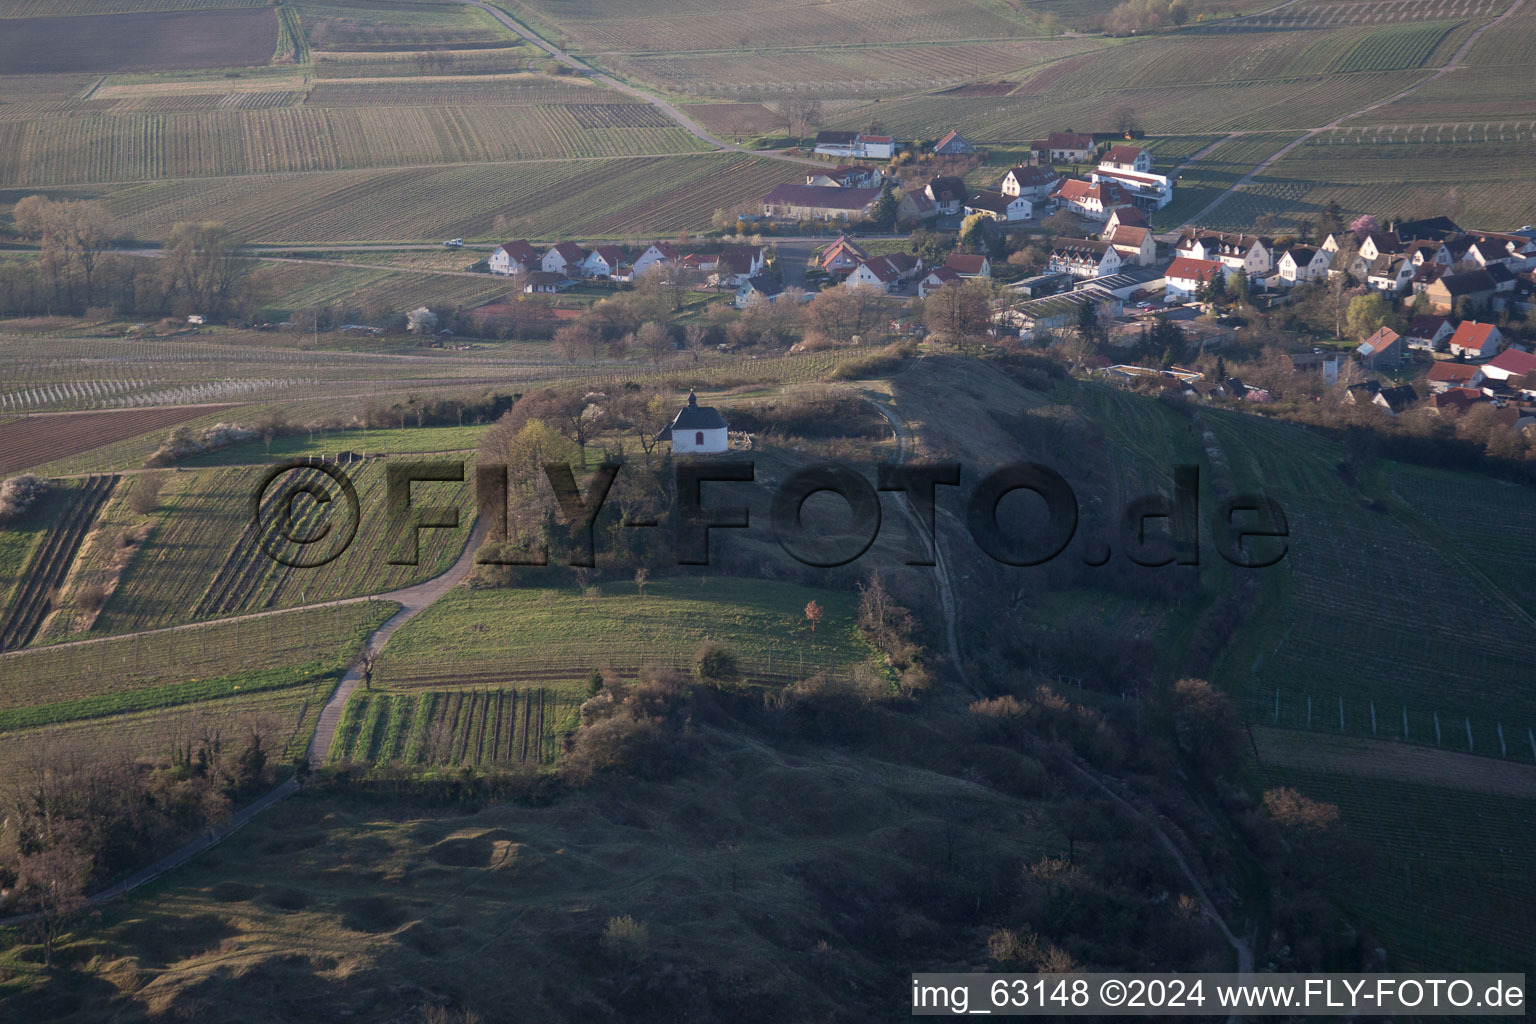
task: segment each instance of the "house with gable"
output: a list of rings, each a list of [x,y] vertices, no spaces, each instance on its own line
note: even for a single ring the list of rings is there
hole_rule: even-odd
[[[1281,256],[1276,265],[1276,279],[1280,286],[1288,288],[1303,282],[1315,280],[1326,275],[1331,261],[1331,253],[1325,249],[1302,245],[1296,245]]]
[[[870,258],[868,253],[845,235],[840,235],[835,241],[826,247],[819,259],[819,266],[826,273],[833,276],[841,276],[851,272],[861,263]]]
[[[1146,174],[1151,172],[1152,164],[1152,156],[1150,151],[1143,147],[1126,144],[1117,144],[1110,147],[1102,157],[1099,164],[1100,169],[1111,171],[1119,171]]]
[[[1485,379],[1496,381],[1507,381],[1516,377],[1525,377],[1536,372],[1536,355],[1516,348],[1509,348],[1499,353],[1480,368]]]
[[[964,205],[963,212],[968,216],[978,213],[997,221],[1008,222],[1027,220],[1032,216],[1033,207],[1030,199],[1023,197],[1011,197],[992,190],[979,190],[974,192]]]
[[[1428,297],[1433,311],[1439,313],[1452,313],[1464,299],[1479,309],[1492,302],[1497,284],[1487,269],[1444,274],[1422,289]]]
[[[1191,299],[1198,293],[1202,285],[1207,284],[1217,275],[1226,275],[1226,270],[1221,262],[1214,260],[1201,260],[1188,257],[1179,257],[1174,259],[1165,273],[1165,294],[1168,299]]]
[[[1069,132],[1058,132],[1050,134],[1044,142],[1035,144],[1038,152],[1044,152],[1049,162],[1083,163],[1089,160],[1094,146],[1093,138],[1090,134]]]
[[[1357,347],[1356,354],[1363,369],[1369,372],[1379,372],[1397,369],[1409,360],[1409,356],[1406,345],[1399,334],[1390,328],[1383,326]]]
[[[542,257],[541,268],[544,272],[561,274],[574,280],[582,276],[582,267],[588,254],[581,246],[571,242],[561,242],[551,247]]]
[[[959,155],[972,154],[976,152],[976,147],[956,130],[952,130],[935,143],[934,153],[938,155]]]
[[[957,176],[937,176],[930,180],[923,193],[932,201],[939,214],[945,216],[957,215],[961,213],[971,193],[963,179]]]
[[[1368,287],[1393,294],[1397,294],[1409,289],[1417,269],[1408,255],[1402,254],[1391,255],[1382,253],[1373,261],[1368,269],[1366,278]]]
[[[1114,182],[1091,182],[1067,178],[1053,195],[1065,208],[1081,216],[1098,221],[1106,221],[1115,209],[1131,203],[1130,197],[1120,185]]]
[[[888,293],[905,290],[906,283],[919,275],[922,265],[921,261],[913,255],[905,253],[896,253],[875,257],[859,265],[843,283],[850,288],[873,288]]]
[[[1038,203],[1048,199],[1057,189],[1065,177],[1048,165],[1022,165],[1011,168],[1004,176],[997,190],[1006,196],[1022,197]]]
[[[1442,351],[1446,348],[1449,338],[1454,332],[1454,326],[1448,317],[1432,314],[1414,316],[1403,333],[1404,339],[1410,348],[1429,351]]]
[[[1491,359],[1499,350],[1503,337],[1497,326],[1491,323],[1480,323],[1474,320],[1467,320],[1460,323],[1447,344],[1452,355],[1478,361]]]
[[[820,186],[786,183],[776,187],[762,199],[764,215],[771,218],[798,220],[811,219],[846,220],[868,216],[873,204],[880,196],[882,190],[875,188],[847,188],[835,186]]]
[[[918,286],[918,294],[920,298],[926,298],[928,294],[941,288],[952,286],[958,287],[964,284],[964,278],[949,266],[945,265],[933,269],[920,279]]]
[[[523,274],[542,269],[542,258],[536,249],[525,239],[501,244],[493,251],[488,259],[488,268],[493,273],[505,275]]]
[[[675,265],[680,261],[682,254],[672,243],[659,241],[651,244],[633,263],[632,272],[635,276],[639,276],[654,267]]]
[[[953,271],[962,278],[991,278],[990,262],[987,256],[983,254],[951,253],[946,259],[943,266]]]
[[[1109,240],[1121,257],[1124,264],[1143,266],[1147,266],[1156,261],[1157,245],[1150,228],[1142,226],[1121,225],[1106,231],[1103,237]]]
[[[1217,260],[1230,270],[1242,270],[1251,278],[1263,277],[1274,269],[1273,240],[1265,236],[1211,231],[1191,231],[1182,236],[1176,246],[1176,255],[1203,260]]]
[[[1048,257],[1047,268],[1051,272],[1069,274],[1078,278],[1092,278],[1107,277],[1118,273],[1123,263],[1119,253],[1109,241],[1059,237],[1053,241]]]
[[[754,296],[760,297],[760,301],[774,303],[784,291],[784,286],[775,278],[764,275],[759,275],[748,278],[737,287],[733,301],[736,308],[743,309],[753,302]]]
[[[611,245],[599,245],[590,251],[580,267],[585,276],[595,278],[610,278],[620,276],[620,269],[626,265],[624,252],[619,246]]]
[[[714,265],[710,270],[709,284],[716,287],[734,287],[761,273],[765,264],[765,254],[762,247],[749,245],[726,245],[715,258]]]

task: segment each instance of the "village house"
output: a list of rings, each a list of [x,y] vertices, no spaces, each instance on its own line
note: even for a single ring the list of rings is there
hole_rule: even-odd
[[[544,272],[561,274],[571,278],[580,278],[581,268],[587,256],[586,251],[580,246],[571,242],[561,242],[551,247],[544,255],[541,262],[541,268]]]
[[[1069,274],[1079,278],[1091,278],[1106,277],[1118,273],[1122,264],[1121,256],[1110,242],[1075,238],[1057,237],[1053,242],[1049,253],[1047,267],[1052,272]]]
[[[1121,226],[1136,227],[1151,227],[1144,212],[1133,206],[1122,206],[1112,210],[1111,214],[1105,225],[1105,231],[1112,232]]]
[[[1120,186],[1129,197],[1129,201],[1144,210],[1151,211],[1162,209],[1172,201],[1174,189],[1172,180],[1162,175],[1105,169],[1101,166],[1090,173],[1091,181],[1101,183],[1114,182]]]
[[[1496,325],[1489,323],[1480,323],[1474,320],[1467,320],[1460,323],[1448,342],[1449,349],[1453,356],[1460,356],[1470,360],[1483,360],[1490,359],[1498,352],[1503,336]]]
[[[1422,289],[1429,299],[1433,311],[1439,313],[1452,313],[1457,311],[1457,305],[1464,300],[1477,309],[1483,309],[1492,301],[1497,285],[1487,269],[1445,274]]]
[[[938,216],[938,208],[923,190],[904,191],[898,200],[897,215],[899,219],[906,221],[926,221]]]
[[[895,253],[870,259],[858,266],[843,283],[850,288],[872,288],[888,293],[905,290],[906,283],[919,275],[922,267],[921,260],[908,253]]]
[[[670,442],[674,455],[695,454],[717,454],[726,452],[729,446],[728,423],[714,407],[698,406],[695,394],[690,391],[686,405],[676,415],[673,421],[656,436],[657,441]]]
[[[506,275],[524,274],[541,269],[543,260],[537,250],[526,239],[501,244],[493,251],[488,259],[488,267],[491,273]]]
[[[1404,251],[1404,245],[1395,233],[1376,231],[1367,232],[1361,237],[1358,250],[1360,258],[1368,265],[1384,254],[1395,255]]]
[[[556,293],[566,290],[576,284],[565,273],[540,270],[535,270],[522,275],[523,290],[525,294]]]
[[[1408,289],[1417,269],[1409,256],[1400,254],[1394,255],[1383,254],[1377,257],[1368,268],[1366,280],[1368,287],[1393,294],[1397,294]]]
[[[1452,259],[1450,251],[1442,241],[1416,241],[1409,244],[1405,251],[1415,269],[1427,263],[1431,263],[1449,269],[1452,263]]]
[[[1454,389],[1462,389],[1474,387],[1482,371],[1482,367],[1468,363],[1445,360],[1434,362],[1427,376],[1427,380],[1432,392],[1439,393]]]
[[[1332,257],[1328,250],[1297,244],[1280,257],[1276,266],[1276,277],[1281,287],[1291,287],[1299,283],[1315,280],[1326,275]]]
[[[1168,299],[1190,299],[1196,295],[1203,284],[1208,284],[1218,274],[1225,275],[1226,271],[1222,263],[1214,260],[1202,260],[1186,257],[1179,257],[1174,259],[1165,273],[1165,294]]]
[[[1356,352],[1362,368],[1369,372],[1379,372],[1397,369],[1409,360],[1408,348],[1398,333],[1390,328],[1383,326],[1358,346]]]
[[[970,194],[969,188],[961,177],[954,176],[936,176],[928,182],[923,192],[932,202],[940,215],[951,216],[961,213]]]
[[[1149,227],[1142,226],[1120,225],[1106,231],[1104,237],[1109,240],[1121,257],[1124,264],[1146,266],[1155,262],[1157,253],[1157,243]]]
[[[1397,386],[1381,388],[1372,399],[1372,403],[1386,410],[1389,414],[1396,416],[1406,411],[1420,398],[1411,384],[1405,384]]]
[[[880,189],[803,185],[788,183],[779,185],[762,199],[764,215],[771,218],[794,220],[818,219],[845,220],[866,217],[881,193]]]
[[[762,247],[747,245],[726,245],[714,259],[713,265],[707,268],[709,275],[708,283],[715,287],[734,287],[761,273],[765,265],[765,253]]]
[[[620,276],[620,268],[625,265],[623,249],[615,245],[600,245],[591,250],[582,264],[582,272],[586,277],[603,278]]]
[[[943,266],[953,271],[962,278],[991,278],[991,266],[988,257],[982,254],[951,253],[946,259]]]
[[[1449,218],[1442,216],[1390,223],[1387,228],[1403,239],[1419,239],[1442,240],[1449,236],[1461,234],[1463,230]]]
[[[979,214],[1000,222],[1009,222],[1027,220],[1032,216],[1032,203],[1028,198],[1007,196],[1000,192],[989,190],[978,190],[966,202],[963,209],[967,216]]]
[[[931,270],[918,281],[918,294],[920,298],[926,298],[928,294],[943,287],[963,285],[965,279],[951,267],[944,265]]]
[[[1097,183],[1068,178],[1053,195],[1067,209],[1081,216],[1098,221],[1106,221],[1116,208],[1130,204],[1130,196],[1115,182]]]
[[[676,247],[670,243],[658,241],[651,244],[634,262],[632,266],[632,275],[638,276],[648,271],[653,267],[675,265],[680,261],[682,255]]]
[[[1043,153],[1049,162],[1083,163],[1090,159],[1094,144],[1092,136],[1088,134],[1067,132],[1050,133],[1046,140],[1034,143],[1036,152]]]
[[[1050,198],[1060,185],[1064,176],[1049,165],[1020,165],[1012,168],[1005,174],[997,190],[1006,196],[1027,198],[1033,202],[1039,202]]]
[[[1508,381],[1512,378],[1523,377],[1536,372],[1536,355],[1519,349],[1510,348],[1501,352],[1481,367],[1482,376],[1486,379],[1496,381]]]
[[[757,275],[747,279],[738,286],[734,298],[735,308],[744,309],[754,301],[754,296],[760,297],[758,301],[775,302],[784,291],[784,287],[777,279],[764,275]]]
[[[817,134],[814,151],[819,154],[860,159],[888,159],[894,155],[894,144],[890,136],[866,135],[858,132],[842,131],[822,131]]]
[[[1404,339],[1410,348],[1431,351],[1444,351],[1449,338],[1454,331],[1454,326],[1448,317],[1432,314],[1414,316],[1403,333]]]
[[[868,253],[845,235],[840,235],[835,241],[824,249],[819,260],[819,265],[822,270],[832,276],[841,276],[851,272],[861,263],[869,259]]]
[[[1274,270],[1273,240],[1267,237],[1247,234],[1210,231],[1192,231],[1182,236],[1176,247],[1176,255],[1202,260],[1217,260],[1230,270],[1241,270],[1256,279]]]
[[[857,164],[840,166],[826,172],[807,172],[805,185],[831,186],[849,188],[881,188],[884,179],[880,169],[868,165]]]
[[[1124,144],[1117,144],[1110,147],[1101,158],[1099,166],[1102,170],[1138,173],[1150,173],[1152,166],[1151,152],[1143,147]]]
[[[976,150],[975,146],[955,130],[952,130],[934,144],[934,154],[944,156],[974,154]]]

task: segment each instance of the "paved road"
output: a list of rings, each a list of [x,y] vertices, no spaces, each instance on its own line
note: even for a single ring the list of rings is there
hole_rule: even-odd
[[[1428,77],[1388,97],[1341,116],[1322,126],[1311,129],[1270,156],[1217,196],[1208,204],[1179,225],[1177,229],[1183,229],[1202,220],[1236,192],[1251,184],[1255,178],[1306,141],[1321,133],[1340,127],[1343,122],[1361,116],[1405,98],[1456,69],[1484,32],[1501,24],[1523,6],[1526,0],[1515,0],[1500,17],[1480,27],[1469,36],[1447,62],[1438,68]],[[1191,163],[1227,141],[1251,133],[1247,132],[1234,132],[1197,153],[1174,171],[1174,176]]]

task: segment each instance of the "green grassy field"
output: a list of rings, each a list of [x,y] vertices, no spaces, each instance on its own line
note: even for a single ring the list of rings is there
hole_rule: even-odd
[[[639,597],[632,582],[604,583],[594,601],[568,586],[521,589],[455,591],[398,632],[378,660],[376,678],[386,687],[438,680],[449,685],[457,675],[542,668],[581,680],[594,668],[605,665],[632,671],[642,663],[687,665],[699,643],[710,639],[734,650],[744,667],[796,675],[824,668],[846,670],[871,659],[873,652],[860,636],[855,623],[856,598],[848,593],[757,580],[683,577],[654,580]],[[814,598],[824,607],[824,618],[814,634],[804,615],[805,605]]]

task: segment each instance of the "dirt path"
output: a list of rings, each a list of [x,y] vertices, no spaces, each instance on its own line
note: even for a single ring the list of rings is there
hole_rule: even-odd
[[[1253,729],[1254,742],[1262,765],[1423,784],[1451,789],[1536,801],[1536,766],[1387,739],[1337,736],[1256,725]],[[1512,730],[1508,738],[1517,751],[1528,742],[1528,737]]]
[[[727,143],[713,135],[682,112],[676,105],[648,91],[621,81],[608,74],[601,72],[546,40],[500,9],[480,0],[457,0],[462,3],[477,7],[554,59],[580,73],[585,77],[654,106],[664,115],[695,137],[718,150],[772,158],[794,163],[823,166],[821,162],[779,151],[754,149]]]
[[[491,518],[478,519],[461,555],[447,571],[431,580],[379,596],[399,603],[401,607],[368,638],[362,654],[344,676],[330,699],[323,708],[308,750],[308,756],[312,765],[321,762],[328,755],[335,731],[346,703],[363,679],[364,661],[377,655],[397,630],[451,591],[474,569],[475,556],[491,525]]]
[[[1526,0],[1515,0],[1501,16],[1474,30],[1445,64],[1433,70],[1433,74],[1393,95],[1341,116],[1322,126],[1311,129],[1289,143],[1255,167],[1217,196],[1203,208],[1182,222],[1175,230],[1179,230],[1201,221],[1233,194],[1251,184],[1255,178],[1303,143],[1321,133],[1340,127],[1342,123],[1403,99],[1456,69],[1484,32],[1501,24],[1523,6]],[[1175,175],[1195,160],[1228,141],[1253,132],[1235,132],[1226,136],[1202,150],[1176,169]]]

